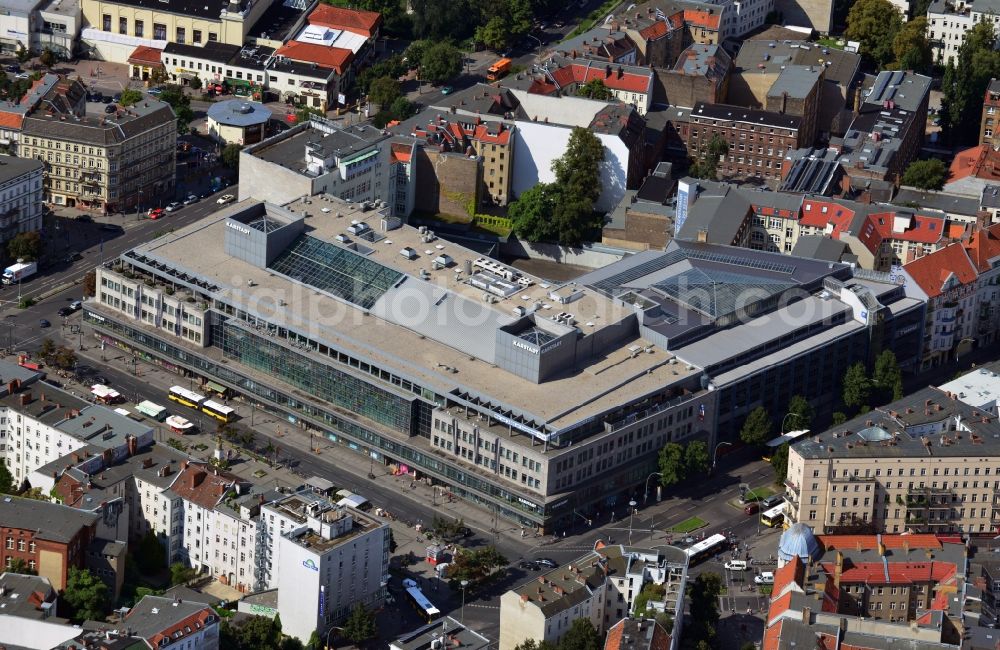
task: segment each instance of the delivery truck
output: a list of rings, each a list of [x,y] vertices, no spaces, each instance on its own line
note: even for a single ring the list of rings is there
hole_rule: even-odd
[[[3,271],[2,280],[3,283],[9,285],[23,281],[34,275],[37,271],[37,262],[32,261],[14,264],[8,267]]]
[[[488,68],[488,72],[487,79],[490,81],[496,81],[500,79],[510,71],[512,64],[512,60],[508,58],[502,58]]]

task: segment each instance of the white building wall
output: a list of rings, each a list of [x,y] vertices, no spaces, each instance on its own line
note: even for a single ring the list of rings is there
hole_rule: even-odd
[[[512,192],[515,198],[538,183],[550,183],[556,179],[551,169],[551,163],[565,152],[571,132],[571,127],[530,121],[518,121],[514,136],[514,171],[512,181]],[[604,146],[605,158],[601,165],[600,176],[604,184],[601,195],[595,205],[595,210],[610,211],[620,202],[625,193],[629,160],[629,152],[624,142],[615,135],[596,134]]]
[[[983,16],[981,12],[971,11],[965,14],[959,13],[945,12],[940,13],[929,11],[928,15],[927,36],[932,46],[933,60],[943,65],[957,58],[958,49],[964,41],[965,35]],[[960,13],[967,6],[965,2],[959,0],[957,9]],[[994,22],[991,16],[988,21]]]

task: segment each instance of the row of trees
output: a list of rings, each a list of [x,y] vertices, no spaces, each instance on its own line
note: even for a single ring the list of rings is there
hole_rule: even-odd
[[[878,69],[907,69],[919,72],[928,72],[932,65],[932,50],[926,36],[927,20],[925,16],[919,16],[910,22],[904,22],[902,13],[888,0],[857,0],[852,6],[847,17],[847,27],[844,34],[846,38],[860,42],[862,55]]]
[[[555,0],[410,0],[413,36],[422,39],[460,41],[470,37],[490,48],[498,51],[518,41],[531,31],[534,20],[562,6]]]
[[[659,469],[661,476],[661,485],[666,487],[700,475],[707,474],[710,468],[710,455],[706,442],[699,440],[693,440],[683,445],[673,442],[666,443],[660,451],[659,458]]]
[[[885,350],[877,357],[872,375],[868,377],[864,363],[858,362],[849,367],[844,377],[842,401],[847,408],[862,414],[870,410],[873,403],[877,406],[902,398],[903,394],[902,374],[895,355],[891,350]]]
[[[555,183],[539,183],[525,192],[509,206],[508,214],[512,221],[515,234],[529,241],[557,242],[565,246],[577,246],[603,225],[601,216],[594,211],[594,204],[601,194],[600,166],[604,159],[603,144],[589,129],[574,126],[564,155],[552,162]]]

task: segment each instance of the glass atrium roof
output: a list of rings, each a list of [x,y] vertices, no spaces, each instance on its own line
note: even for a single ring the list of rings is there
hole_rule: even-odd
[[[796,286],[795,282],[712,269],[692,268],[652,285],[656,289],[688,308],[715,319],[731,314],[756,302],[772,297]]]
[[[402,273],[344,248],[303,234],[273,261],[269,269],[336,296],[367,310],[371,308],[379,298],[403,277]]]
[[[539,328],[534,326],[518,334],[518,338],[542,347],[556,338],[556,336]]]

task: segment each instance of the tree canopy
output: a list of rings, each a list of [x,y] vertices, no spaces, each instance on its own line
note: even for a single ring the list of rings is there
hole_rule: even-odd
[[[552,170],[556,178],[553,184],[539,184],[524,193],[509,207],[508,212],[517,235],[529,241],[555,241],[565,246],[577,246],[602,224],[600,218],[594,211],[594,204],[601,194],[600,165],[605,157],[602,142],[590,130],[579,127],[574,127],[563,155],[552,162]]]
[[[715,180],[717,176],[717,170],[720,157],[727,154],[729,149],[728,144],[722,137],[714,133],[707,146],[700,152],[700,156],[696,159],[692,159],[688,174],[693,177],[709,180]]]
[[[166,564],[166,554],[156,535],[150,530],[141,538],[136,555],[137,564],[140,572],[147,575],[155,573],[163,569]]]
[[[1000,77],[1000,52],[994,49],[996,39],[993,26],[984,19],[967,32],[964,41],[959,48],[955,62],[948,61],[942,80],[942,96],[940,116],[942,121],[942,131],[946,139],[956,144],[972,143],[978,140],[983,98],[991,78]]]
[[[380,110],[388,108],[402,94],[399,82],[394,78],[387,76],[382,76],[373,80],[368,89],[368,98],[370,102],[379,105]]]
[[[109,596],[106,584],[86,569],[81,569],[70,566],[65,590],[62,597],[74,610],[74,620],[104,620],[109,605]]]
[[[869,404],[872,389],[872,385],[867,376],[865,367],[863,363],[857,362],[849,367],[846,372],[843,382],[843,393],[842,397],[844,405],[852,409],[859,409],[863,406]]]
[[[360,603],[357,603],[346,620],[344,621],[342,635],[348,640],[357,645],[361,645],[375,637],[377,633],[377,629],[375,619],[372,613]]]
[[[0,459],[0,493],[5,494],[13,494],[15,490],[14,481],[13,477],[8,468],[7,465],[6,459]]]
[[[610,89],[608,89],[603,80],[595,78],[588,81],[577,89],[577,95],[579,96],[597,100],[609,100],[614,97]]]
[[[13,259],[23,258],[26,261],[37,260],[41,254],[42,248],[42,241],[40,233],[36,231],[21,232],[9,240],[7,248],[9,256]]]
[[[767,411],[764,407],[760,406],[751,411],[744,423],[740,433],[741,440],[747,444],[754,446],[762,446],[768,439],[770,435],[773,423]]]
[[[902,13],[888,0],[856,0],[848,13],[845,37],[860,42],[862,55],[880,68],[886,67],[894,58],[894,47],[895,39],[903,25]]]
[[[787,468],[789,452],[790,447],[789,443],[784,443],[777,448],[772,455],[770,463],[775,473],[775,483],[783,484],[787,476]]]
[[[811,404],[802,395],[794,395],[789,401],[787,408],[787,414],[783,423],[782,430],[778,433],[784,433],[788,430],[797,429],[810,429],[815,412]]]
[[[261,616],[252,616],[235,623],[229,620],[223,621],[220,630],[219,646],[228,650],[257,650],[261,648],[278,648],[282,636],[280,618],[276,616],[274,620]]]
[[[879,392],[879,403],[882,404],[903,398],[903,390],[902,373],[895,354],[891,349],[882,351],[876,359],[872,380],[873,387]]]
[[[421,79],[437,84],[443,83],[458,75],[461,71],[463,60],[462,52],[448,42],[437,42],[426,48],[422,55],[420,62],[420,71]]]
[[[950,175],[948,167],[940,160],[935,158],[924,160],[916,160],[907,167],[902,178],[902,184],[925,190],[941,190]]]
[[[701,644],[706,644],[709,648],[713,646],[717,627],[720,616],[718,607],[719,597],[722,591],[722,579],[718,574],[709,572],[698,575],[694,580],[689,582],[688,597],[690,616],[691,621],[685,628],[685,635],[697,647]]]
[[[901,70],[911,70],[915,72],[922,73],[930,71],[932,66],[932,51],[930,43],[927,38],[927,16],[919,16],[913,20],[904,23],[895,36],[892,42],[892,48],[895,61],[895,67]]]
[[[127,88],[122,91],[119,103],[123,106],[131,106],[143,100],[143,93],[137,89]]]

